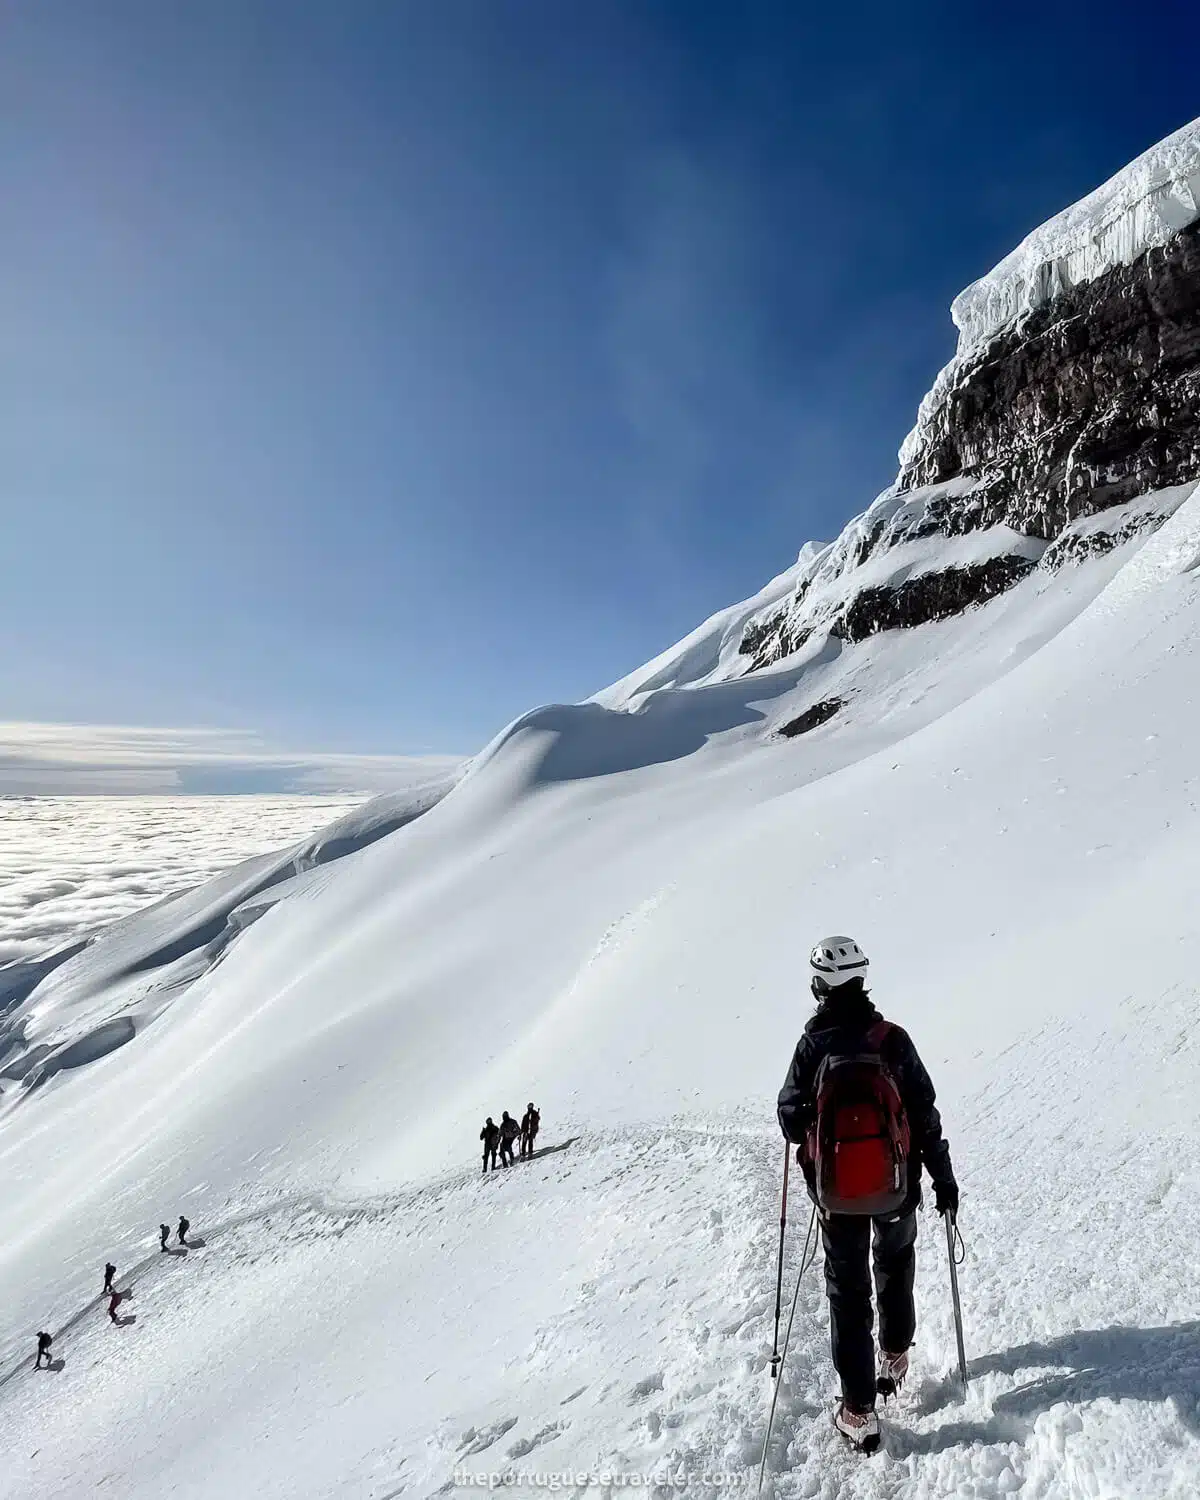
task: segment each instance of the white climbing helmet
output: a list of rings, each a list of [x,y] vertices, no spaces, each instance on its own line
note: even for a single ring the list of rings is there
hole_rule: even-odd
[[[852,938],[845,936],[831,936],[823,939],[815,945],[810,956],[810,964],[814,980],[820,980],[823,988],[833,989],[857,978],[865,979],[869,965],[866,955]]]

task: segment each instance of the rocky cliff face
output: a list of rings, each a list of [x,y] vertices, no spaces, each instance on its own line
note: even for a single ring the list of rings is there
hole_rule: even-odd
[[[961,364],[954,382],[920,436],[920,445],[901,470],[897,485],[903,490],[966,475],[977,481],[969,508],[946,520],[950,525],[1009,525],[1026,534],[1051,541],[1074,519],[1200,476],[1200,227],[1197,223],[1161,249],[1150,249],[1131,266],[1117,266],[1095,281],[1066,292]]]
[[[818,630],[847,641],[945,618],[1011,588],[1037,566],[1056,569],[1117,545],[1139,531],[1160,524],[1173,505],[1131,502],[1200,478],[1200,126],[1197,121],[1036,233],[994,272],[963,294],[973,308],[1014,306],[1021,311],[960,352],[923,403],[916,428],[903,445],[898,481],[813,563],[788,600],[748,621],[740,647],[751,668],[766,666],[794,652]],[[1125,258],[1106,265],[1104,245],[1116,245]],[[1084,267],[1087,280],[1067,285],[1069,267]],[[956,551],[949,541],[973,537],[978,545]],[[1110,217],[1089,219],[1093,202]]]

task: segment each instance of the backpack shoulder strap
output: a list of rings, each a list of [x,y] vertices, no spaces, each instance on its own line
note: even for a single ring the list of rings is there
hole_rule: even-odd
[[[873,1050],[879,1050],[886,1039],[895,1029],[892,1023],[882,1017],[878,1022],[874,1023],[866,1033],[866,1041]]]

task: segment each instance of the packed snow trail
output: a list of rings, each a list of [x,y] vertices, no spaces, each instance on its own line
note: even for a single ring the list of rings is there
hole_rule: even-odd
[[[1,1494],[120,1495],[392,1496],[449,1493],[456,1476],[529,1473],[689,1474],[689,1497],[753,1493],[772,1388],[769,1373],[780,1177],[779,1137],[766,1125],[752,1130],[680,1125],[596,1133],[492,1175],[466,1169],[423,1188],[354,1203],[294,1200],[195,1228],[205,1245],[184,1258],[148,1254],[135,1278],[134,1325],[112,1329],[98,1303],[68,1319],[53,1347],[61,1372],[33,1372],[31,1340],[0,1392]],[[1111,1494],[1126,1500],[1183,1500],[1200,1489],[1200,1330],[1184,1258],[1197,1228],[1197,1157],[1141,1211],[1143,1242],[1129,1246],[1124,1221],[1060,1164],[1034,1127],[1035,1172],[990,1128],[986,1106],[958,1137],[968,1255],[962,1272],[972,1384],[964,1402],[957,1381],[942,1224],[926,1210],[918,1236],[918,1333],[909,1385],[883,1412],[884,1451],[868,1459],[848,1453],[829,1425],[834,1390],[820,1258],[802,1283],[768,1464],[769,1491],[781,1499],[989,1500],[1012,1494],[1052,1500]],[[794,1184],[784,1287],[790,1299],[809,1204]],[[1134,1190],[1156,1148],[1133,1147],[1114,1196]],[[1066,1234],[1082,1215],[1090,1225],[1089,1262],[1080,1266]],[[531,1482],[509,1493],[544,1492]]]

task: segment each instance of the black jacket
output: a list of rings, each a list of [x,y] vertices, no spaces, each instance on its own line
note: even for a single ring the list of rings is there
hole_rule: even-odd
[[[787,1140],[801,1144],[816,1114],[815,1083],[819,1066],[827,1056],[865,1050],[867,1031],[883,1017],[861,991],[842,999],[835,992],[810,1019],[796,1048],[786,1081],[778,1097],[778,1120]],[[898,1087],[909,1122],[912,1141],[910,1157],[909,1197],[903,1213],[917,1207],[921,1200],[921,1168],[923,1164],[934,1183],[954,1181],[948,1145],[944,1138],[933,1085],[909,1036],[901,1027],[892,1025],[879,1050]],[[804,1165],[810,1195],[814,1191],[811,1167]]]

